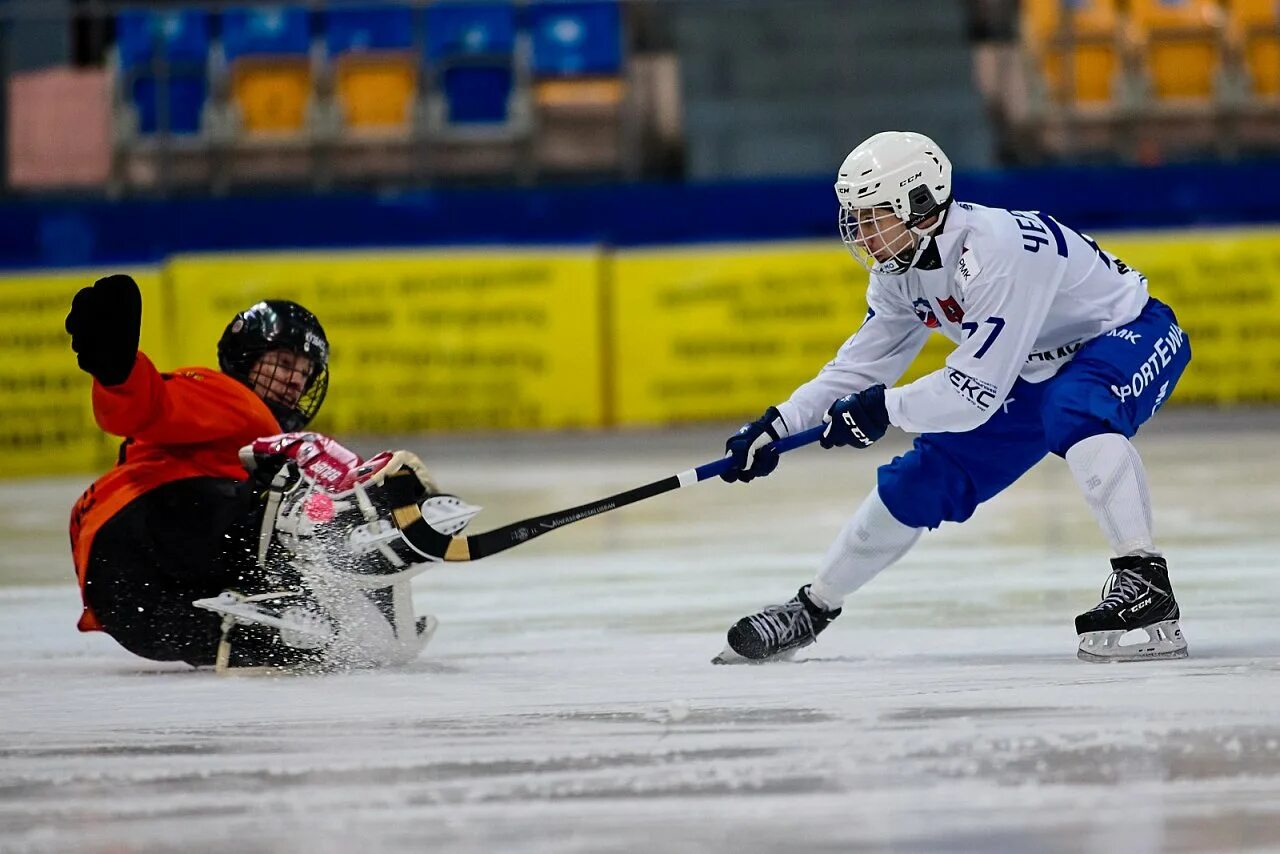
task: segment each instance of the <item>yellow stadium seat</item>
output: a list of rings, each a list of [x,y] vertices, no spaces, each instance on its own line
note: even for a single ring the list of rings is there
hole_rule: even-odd
[[[1250,90],[1253,94],[1268,97],[1280,96],[1280,6],[1273,0],[1228,0],[1228,22],[1235,41],[1241,52]]]
[[[255,58],[238,59],[231,68],[231,97],[239,111],[242,130],[249,134],[281,135],[299,132],[305,127],[312,90],[312,78],[308,61],[304,59],[286,58]]]
[[[336,94],[344,126],[352,129],[382,131],[408,128],[412,120],[412,108],[417,93],[418,69],[413,57],[401,54],[380,54],[354,53],[342,57],[337,62],[335,76]]]
[[[1045,82],[1051,99],[1057,102],[1090,105],[1105,104],[1116,100],[1116,80],[1121,71],[1120,40],[1120,20],[1115,0],[1076,0],[1068,4],[1062,0],[1025,0],[1022,4],[1022,40]]]
[[[1215,0],[1129,0],[1131,21],[1140,44],[1144,68],[1149,78],[1152,92],[1157,100],[1209,100],[1214,96],[1215,80],[1221,68],[1224,39],[1222,14]]]

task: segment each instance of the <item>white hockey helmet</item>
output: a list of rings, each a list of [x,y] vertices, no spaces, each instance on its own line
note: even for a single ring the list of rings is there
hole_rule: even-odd
[[[869,270],[880,273],[901,274],[911,267],[928,229],[919,229],[919,223],[943,211],[952,199],[952,167],[948,158],[930,138],[914,132],[886,131],[874,135],[856,147],[841,164],[834,187],[840,204],[839,227],[842,239],[856,260]],[[907,227],[891,234],[884,229],[884,223],[892,224],[893,217]]]

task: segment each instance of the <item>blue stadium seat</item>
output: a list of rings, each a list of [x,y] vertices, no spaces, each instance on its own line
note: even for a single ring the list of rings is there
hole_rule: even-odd
[[[413,12],[410,8],[393,6],[330,7],[326,14],[325,39],[329,55],[335,57],[346,53],[370,51],[376,52],[410,50],[413,46]]]
[[[426,12],[427,57],[433,62],[440,63],[466,56],[509,56],[514,52],[516,29],[516,7],[509,3],[444,3],[428,5]]]
[[[244,56],[295,56],[308,54],[310,46],[309,20],[306,9],[286,6],[264,6],[228,9],[222,14],[222,43],[228,64]]]
[[[441,73],[442,85],[447,102],[446,119],[451,124],[492,124],[504,122],[508,117],[508,102],[514,81],[514,73],[510,67],[457,65],[446,69]]]
[[[526,7],[525,14],[532,41],[532,70],[535,77],[575,76],[616,76],[622,71],[622,26],[620,6],[615,2],[535,2]]]
[[[122,85],[137,114],[137,131],[147,136],[165,130],[174,134],[193,135],[200,133],[202,109],[208,93],[207,64],[210,40],[208,15],[198,11],[151,12],[142,11],[125,11],[117,17],[117,43]],[[157,63],[163,63],[167,79],[164,86],[157,77]],[[167,97],[161,98],[167,88]]]
[[[446,121],[453,125],[500,124],[509,119],[508,103],[515,84],[516,11],[514,5],[493,3],[439,3],[426,7],[426,51],[429,62],[435,68],[446,103]]]

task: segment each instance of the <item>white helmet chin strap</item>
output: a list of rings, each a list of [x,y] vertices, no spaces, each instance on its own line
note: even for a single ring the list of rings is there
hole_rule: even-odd
[[[898,275],[906,272],[918,258],[930,230],[922,230],[918,228],[910,228],[899,234],[908,238],[910,242],[887,259],[881,260],[875,257],[862,240],[857,237],[856,228],[852,226],[856,219],[851,211],[847,216],[842,209],[841,225],[842,239],[853,257],[866,269],[871,272],[889,275]],[[895,242],[902,242],[901,235]]]
[[[910,227],[909,231],[913,236],[913,244],[908,258],[904,261],[896,257],[887,262],[877,262],[874,271],[894,275],[904,273],[919,262],[930,242],[934,239],[933,235],[944,226],[949,209],[949,205],[938,214],[937,221],[926,227],[918,226]],[[883,264],[890,264],[894,265],[893,269],[882,269]]]

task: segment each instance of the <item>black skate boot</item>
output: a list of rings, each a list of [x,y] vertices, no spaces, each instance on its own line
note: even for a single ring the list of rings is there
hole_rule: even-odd
[[[728,646],[711,661],[715,664],[761,663],[791,658],[798,650],[815,642],[817,636],[841,613],[841,609],[825,610],[809,598],[809,585],[804,585],[793,598],[784,604],[768,606],[758,613],[742,618],[729,629],[727,636]]]
[[[1113,573],[1103,590],[1103,598],[1098,605],[1076,618],[1075,625],[1079,638],[1078,658],[1086,661],[1101,662],[1187,657],[1187,646],[1178,622],[1180,612],[1170,584],[1166,562],[1163,557],[1127,556],[1111,560]],[[1121,638],[1128,630],[1144,630],[1148,637],[1146,642],[1120,645]]]

